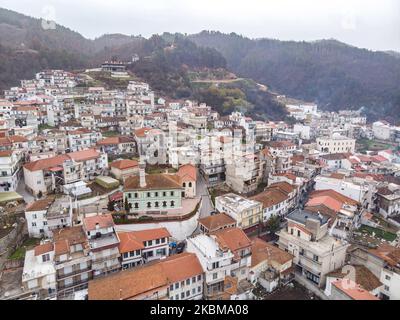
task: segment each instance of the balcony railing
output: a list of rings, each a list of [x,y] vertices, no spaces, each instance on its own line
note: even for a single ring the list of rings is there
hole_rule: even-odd
[[[58,280],[60,280],[73,276],[83,273],[91,271],[91,267],[88,267],[84,269],[75,268],[69,273],[60,272],[62,269],[57,272],[57,276]]]

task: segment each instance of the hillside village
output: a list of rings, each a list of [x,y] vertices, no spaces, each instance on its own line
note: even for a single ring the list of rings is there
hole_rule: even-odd
[[[400,129],[382,120],[370,124],[362,111],[327,112],[319,110],[317,105],[304,103],[285,105],[291,121],[257,121],[237,110],[224,117],[202,101],[174,100],[161,96],[146,83],[131,79],[123,62],[109,61],[87,73],[74,73],[61,70],[43,70],[30,80],[22,80],[20,86],[6,90],[0,105],[0,299],[49,300],[265,300],[299,291],[304,292],[303,298],[329,300],[400,300]],[[91,74],[106,74],[109,79],[117,79],[119,87],[93,86]]]

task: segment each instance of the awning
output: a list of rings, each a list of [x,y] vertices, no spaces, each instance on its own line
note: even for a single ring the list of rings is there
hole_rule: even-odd
[[[49,171],[54,172],[63,171],[63,167],[52,167],[54,168],[50,168]]]

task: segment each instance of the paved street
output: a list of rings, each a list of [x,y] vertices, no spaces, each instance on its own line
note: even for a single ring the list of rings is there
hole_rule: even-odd
[[[31,203],[35,201],[35,198],[29,193],[25,190],[25,185],[23,177],[19,182],[16,192],[22,196],[27,204]]]
[[[207,187],[205,180],[198,170],[197,190],[197,194],[202,198],[202,204],[200,214],[200,218],[203,218],[209,216],[211,212],[215,210],[208,192]]]

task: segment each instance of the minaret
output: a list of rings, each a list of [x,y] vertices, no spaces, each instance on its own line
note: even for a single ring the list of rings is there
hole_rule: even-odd
[[[140,184],[140,188],[145,188],[147,184],[146,183],[146,172],[145,174],[146,163],[144,159],[142,158],[141,157],[139,164],[139,168]]]

